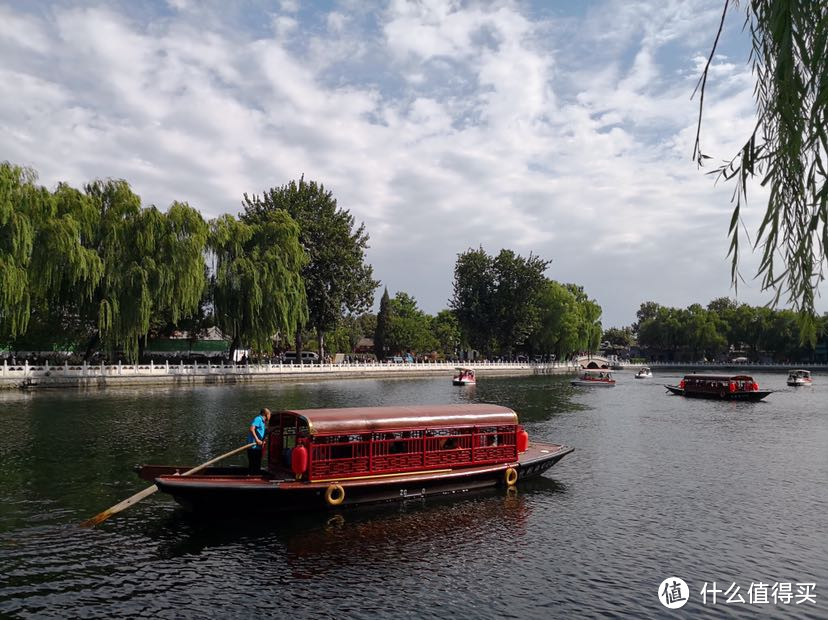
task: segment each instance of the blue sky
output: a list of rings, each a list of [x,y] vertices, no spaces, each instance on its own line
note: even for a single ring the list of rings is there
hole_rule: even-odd
[[[175,200],[186,201],[209,218],[239,211],[242,193],[258,193],[302,176],[322,183],[365,225],[372,239],[368,259],[389,292],[407,291],[431,314],[447,306],[457,253],[479,245],[494,255],[503,247],[553,260],[546,275],[562,282],[577,282],[604,307],[604,326],[627,326],[643,300],[679,307],[733,294],[726,255],[732,186],[718,185],[691,161],[698,102],[690,98],[719,23],[722,0],[664,0],[565,2],[358,1],[298,2],[169,0],[165,2],[6,2],[0,8],[0,158],[35,168],[47,187],[64,180],[78,186],[95,178],[125,178],[146,203],[165,208]],[[742,11],[729,17],[706,95],[703,148],[718,161],[731,157],[752,128],[754,110]],[[751,277],[758,261],[746,254],[738,300],[756,305],[770,300]],[[754,232],[763,211],[763,193],[756,187],[744,216],[747,229]]]

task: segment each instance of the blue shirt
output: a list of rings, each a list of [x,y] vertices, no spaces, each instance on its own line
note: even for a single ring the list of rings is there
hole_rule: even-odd
[[[264,439],[266,427],[264,416],[260,414],[254,418],[250,425],[254,427],[256,434],[255,438],[252,432],[248,432],[248,443],[253,443],[257,438],[260,440]],[[250,448],[252,449],[261,450],[261,446],[257,445]]]

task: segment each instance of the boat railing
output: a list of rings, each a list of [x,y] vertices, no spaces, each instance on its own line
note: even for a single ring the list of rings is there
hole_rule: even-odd
[[[417,431],[370,433],[358,436],[331,436],[317,437],[310,445],[310,462],[309,467],[311,480],[333,476],[350,476],[368,473],[383,474],[409,470],[434,469],[449,466],[466,466],[513,460],[517,457],[517,427],[510,425],[490,427],[447,427]],[[405,433],[412,435],[406,438]]]

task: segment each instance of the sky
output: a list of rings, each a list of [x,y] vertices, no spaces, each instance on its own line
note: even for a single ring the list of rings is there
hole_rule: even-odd
[[[444,0],[213,1],[197,0],[82,2],[1,1],[0,6],[0,159],[33,168],[47,188],[65,181],[77,187],[97,178],[125,178],[145,204],[165,209],[174,201],[188,202],[207,218],[240,211],[243,193],[258,194],[302,177],[322,183],[371,235],[367,259],[390,294],[405,290],[430,314],[448,307],[457,255],[478,246],[495,255],[504,248],[550,260],[547,277],[580,285],[602,306],[604,327],[631,325],[642,301],[682,307],[726,296],[757,306],[772,300],[753,277],[759,262],[744,239],[738,295],[731,286],[727,236],[733,187],[706,173],[732,157],[751,132],[755,113],[743,8],[728,16],[705,94],[702,148],[712,159],[709,168],[699,169],[692,158],[699,104],[692,96],[721,19],[723,0],[466,1]],[[753,237],[764,212],[763,191],[754,186],[744,216],[744,229]]]

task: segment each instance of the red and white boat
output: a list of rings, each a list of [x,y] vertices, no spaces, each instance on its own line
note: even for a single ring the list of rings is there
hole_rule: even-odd
[[[803,386],[811,386],[812,384],[811,372],[803,369],[790,370],[787,380],[787,385],[796,387]]]
[[[241,514],[308,509],[320,509],[466,492],[495,486],[512,487],[523,479],[539,475],[574,449],[553,443],[530,442],[513,409],[489,404],[443,405],[297,410],[284,411],[271,415],[266,443],[268,453],[267,470],[253,476],[241,467],[208,468],[190,476],[179,476],[188,466],[143,466],[139,470],[140,477],[154,481],[160,491],[167,493],[187,509],[209,514]]]
[[[616,383],[610,370],[606,369],[582,369],[580,376],[576,379],[570,381],[573,386],[598,387],[614,387]]]
[[[461,367],[456,368],[459,374],[454,376],[452,380],[453,385],[457,386],[470,385],[475,385],[476,383],[475,373],[473,369]]]

